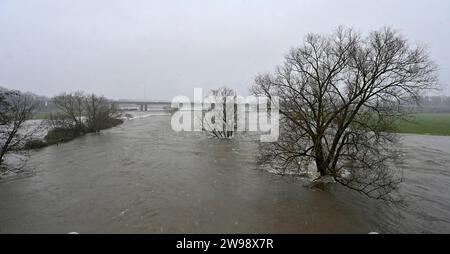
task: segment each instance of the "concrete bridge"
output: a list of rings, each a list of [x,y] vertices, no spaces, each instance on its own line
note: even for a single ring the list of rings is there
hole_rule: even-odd
[[[124,100],[118,100],[113,102],[119,109],[136,109],[139,111],[147,111],[151,108],[158,110],[173,110],[171,106],[171,102],[167,101],[144,101]]]

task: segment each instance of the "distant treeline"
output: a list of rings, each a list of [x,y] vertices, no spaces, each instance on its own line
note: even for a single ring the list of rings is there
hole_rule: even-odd
[[[46,96],[39,95],[29,92],[21,92],[21,94],[31,97],[35,101],[36,105],[36,111],[39,112],[53,112],[57,110],[57,109],[56,105],[52,102],[52,99]],[[0,94],[3,94],[8,91],[11,91],[11,89],[5,88],[0,86]]]
[[[402,105],[405,107],[413,109],[415,111],[423,113],[450,113],[450,96],[422,96],[419,101],[419,105],[410,105],[412,104]],[[37,112],[53,112],[58,111],[58,108],[52,100],[51,98],[44,96],[34,94],[29,92],[23,93],[30,95],[37,101]],[[1,87],[0,87],[0,92],[6,89]]]
[[[422,113],[450,113],[450,97],[448,96],[422,96],[419,100],[419,104],[417,105],[404,105],[404,106],[412,109],[415,111]]]

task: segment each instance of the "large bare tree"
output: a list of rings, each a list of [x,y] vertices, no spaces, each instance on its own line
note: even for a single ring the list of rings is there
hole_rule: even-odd
[[[422,91],[435,87],[437,81],[436,68],[424,46],[413,46],[397,32],[390,28],[385,28],[372,32],[366,38],[350,29],[338,28],[335,33],[328,35],[311,34],[306,37],[302,46],[293,49],[286,55],[284,64],[278,67],[274,74],[262,74],[257,77],[251,90],[255,95],[279,96],[281,108],[280,137],[278,142],[262,147],[261,163],[268,165],[282,173],[303,172],[312,167],[320,174],[320,179],[331,178],[345,186],[373,198],[391,200],[390,192],[396,188],[401,180],[395,167],[396,151],[395,120],[405,115],[400,105],[407,103],[415,103]]]

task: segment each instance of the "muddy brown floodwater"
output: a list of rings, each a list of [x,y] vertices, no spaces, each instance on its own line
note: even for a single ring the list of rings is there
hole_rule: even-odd
[[[225,142],[211,139],[200,133],[174,133],[170,127],[170,116],[164,115],[131,120],[118,127],[95,134],[91,134],[59,146],[52,146],[32,153],[26,167],[33,169],[33,174],[19,178],[2,180],[0,184],[0,233],[66,233],[74,231],[81,233],[365,233],[376,231],[383,233],[400,232],[450,232],[450,138],[407,135],[403,136],[405,155],[405,180],[400,191],[411,199],[407,204],[394,208],[365,198],[343,188],[336,187],[331,191],[313,191],[304,187],[302,180],[274,175],[258,168],[255,162],[258,143],[253,138],[240,138]]]

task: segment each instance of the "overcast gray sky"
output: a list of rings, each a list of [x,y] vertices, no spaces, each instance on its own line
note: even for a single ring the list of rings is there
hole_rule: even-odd
[[[192,95],[194,87],[212,88],[224,85],[234,88],[241,94],[247,94],[248,87],[257,73],[271,70],[282,61],[283,55],[292,47],[300,44],[305,34],[309,32],[330,33],[339,25],[351,26],[364,33],[388,25],[393,26],[414,42],[421,42],[429,45],[434,59],[440,66],[441,83],[450,84],[450,0],[376,0],[283,1],[243,0],[203,1],[71,0],[0,0],[0,86],[28,91],[50,96],[65,91],[81,90],[98,93],[112,98],[149,99],[169,99],[177,95]],[[445,88],[445,93],[450,94],[450,88]]]

